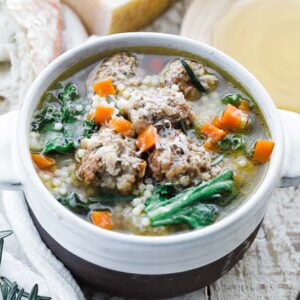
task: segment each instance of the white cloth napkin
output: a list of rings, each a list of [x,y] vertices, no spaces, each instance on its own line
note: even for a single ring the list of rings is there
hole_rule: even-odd
[[[13,281],[17,281],[19,285],[29,291],[36,282],[39,286],[39,295],[48,296],[55,300],[78,300],[85,299],[79,287],[69,272],[60,261],[55,258],[51,252],[42,241],[31,219],[26,205],[24,196],[22,192],[16,192],[6,191],[2,193],[0,201],[0,230],[4,230],[11,229],[15,233],[5,239],[3,257],[0,271],[2,276],[6,277]]]

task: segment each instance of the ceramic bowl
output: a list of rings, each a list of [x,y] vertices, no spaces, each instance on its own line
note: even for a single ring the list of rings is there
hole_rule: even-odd
[[[297,184],[300,169],[295,158],[300,149],[296,136],[300,126],[300,117],[294,113],[277,110],[267,92],[249,71],[225,54],[205,44],[177,36],[153,33],[126,33],[96,39],[64,54],[50,64],[38,77],[28,92],[20,110],[0,117],[0,184],[3,189],[21,189],[25,193],[33,220],[44,241],[53,252],[71,271],[76,277],[108,293],[121,296],[146,299],[163,298],[187,293],[206,286],[224,274],[239,261],[254,239],[264,217],[270,195],[276,187]],[[154,237],[130,235],[101,229],[83,220],[58,203],[40,180],[32,163],[28,146],[30,122],[35,108],[42,95],[53,81],[69,68],[88,58],[96,57],[100,53],[115,51],[134,47],[159,47],[189,52],[205,59],[224,70],[238,80],[257,102],[267,122],[271,136],[276,144],[264,178],[257,188],[237,209],[221,220],[205,228],[168,236]]]

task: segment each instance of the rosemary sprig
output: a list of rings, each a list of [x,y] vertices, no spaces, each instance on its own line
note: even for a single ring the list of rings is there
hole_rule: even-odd
[[[192,69],[189,65],[184,59],[180,59],[180,61],[185,70],[190,78],[191,81],[195,88],[199,91],[203,93],[207,93],[206,89],[204,87]]]
[[[28,300],[48,300],[52,299],[50,297],[40,296],[38,294],[38,286],[36,283],[33,287],[30,293],[26,292],[25,292],[23,288],[20,289],[17,283],[18,282],[12,282],[4,276],[0,276],[0,289],[2,296],[3,300],[21,300],[24,298],[28,298]],[[5,231],[0,231],[0,266],[1,268],[1,264],[4,244],[4,239],[13,233],[10,229]]]

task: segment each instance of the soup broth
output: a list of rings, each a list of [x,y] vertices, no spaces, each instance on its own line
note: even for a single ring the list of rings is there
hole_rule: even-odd
[[[185,53],[156,49],[130,49],[109,54],[74,68],[62,75],[44,94],[33,116],[30,135],[30,149],[38,174],[43,182],[58,201],[85,220],[105,229],[144,235],[162,235],[204,227],[225,216],[238,206],[255,190],[263,176],[274,144],[270,141],[267,127],[256,103],[242,87],[228,75],[209,63]]]

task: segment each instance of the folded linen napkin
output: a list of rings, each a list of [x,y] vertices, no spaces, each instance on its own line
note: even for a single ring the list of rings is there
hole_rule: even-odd
[[[36,282],[39,286],[39,294],[50,297],[55,300],[60,300],[64,299],[71,300],[78,300],[85,299],[79,287],[69,272],[60,261],[55,258],[51,252],[42,241],[30,217],[26,204],[24,194],[20,192],[4,191],[0,200],[0,230],[11,229],[15,233],[5,239],[3,257],[1,265],[1,274],[13,281],[17,281],[19,285],[29,291]]]

